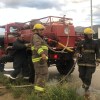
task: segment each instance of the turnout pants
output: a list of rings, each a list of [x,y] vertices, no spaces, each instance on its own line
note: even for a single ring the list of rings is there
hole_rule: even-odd
[[[83,83],[87,85],[89,87],[91,84],[92,75],[95,71],[96,67],[91,67],[83,66],[79,66],[79,76]]]
[[[47,63],[45,60],[44,62],[40,63],[42,62],[38,62],[34,63],[35,75],[35,87],[34,87],[36,91],[43,92],[44,90],[46,80],[47,82],[48,74],[48,68]]]

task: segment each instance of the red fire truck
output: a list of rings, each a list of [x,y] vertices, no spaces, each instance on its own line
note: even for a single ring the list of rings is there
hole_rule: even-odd
[[[4,34],[0,36],[0,57],[5,54],[5,48],[6,50],[7,46],[11,46],[15,40],[14,34],[18,33],[17,32],[24,35],[26,40],[30,42],[31,38],[32,33],[33,35],[32,29],[34,25],[34,24],[39,23],[43,24],[46,28],[44,32],[45,33],[45,37],[50,39],[53,41],[47,41],[47,43],[49,47],[49,56],[48,63],[49,65],[54,64],[56,64],[56,66],[60,74],[65,74],[65,75],[69,72],[73,65],[74,64],[73,57],[74,52],[69,51],[70,49],[74,51],[76,43],[77,37],[75,33],[74,25],[72,23],[72,19],[70,18],[61,17],[53,16],[47,16],[49,17],[39,18],[41,19],[36,19],[23,23],[11,23],[6,25],[0,26],[0,34]]]

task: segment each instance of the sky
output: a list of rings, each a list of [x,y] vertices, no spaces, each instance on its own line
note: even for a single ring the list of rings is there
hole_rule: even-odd
[[[74,19],[73,20],[73,24],[76,26],[90,26],[91,24],[91,10],[90,1],[92,1],[92,5],[93,21],[92,19],[93,25],[100,25],[100,0],[0,0],[0,25],[4,25],[8,23],[15,22],[24,22],[32,20],[30,19],[35,19],[44,17],[49,16],[58,16],[62,17],[62,16],[66,15],[66,17]]]

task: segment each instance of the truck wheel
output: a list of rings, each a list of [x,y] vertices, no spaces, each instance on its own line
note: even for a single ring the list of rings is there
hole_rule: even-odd
[[[72,59],[73,60],[62,61],[58,61],[60,62],[56,64],[57,69],[59,73],[63,75],[67,75],[68,73],[74,65],[74,60]],[[70,73],[70,74],[74,71],[74,67]]]

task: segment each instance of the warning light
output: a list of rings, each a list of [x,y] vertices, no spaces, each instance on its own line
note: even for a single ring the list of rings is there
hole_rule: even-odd
[[[54,59],[58,59],[58,55],[56,53],[54,56]]]

